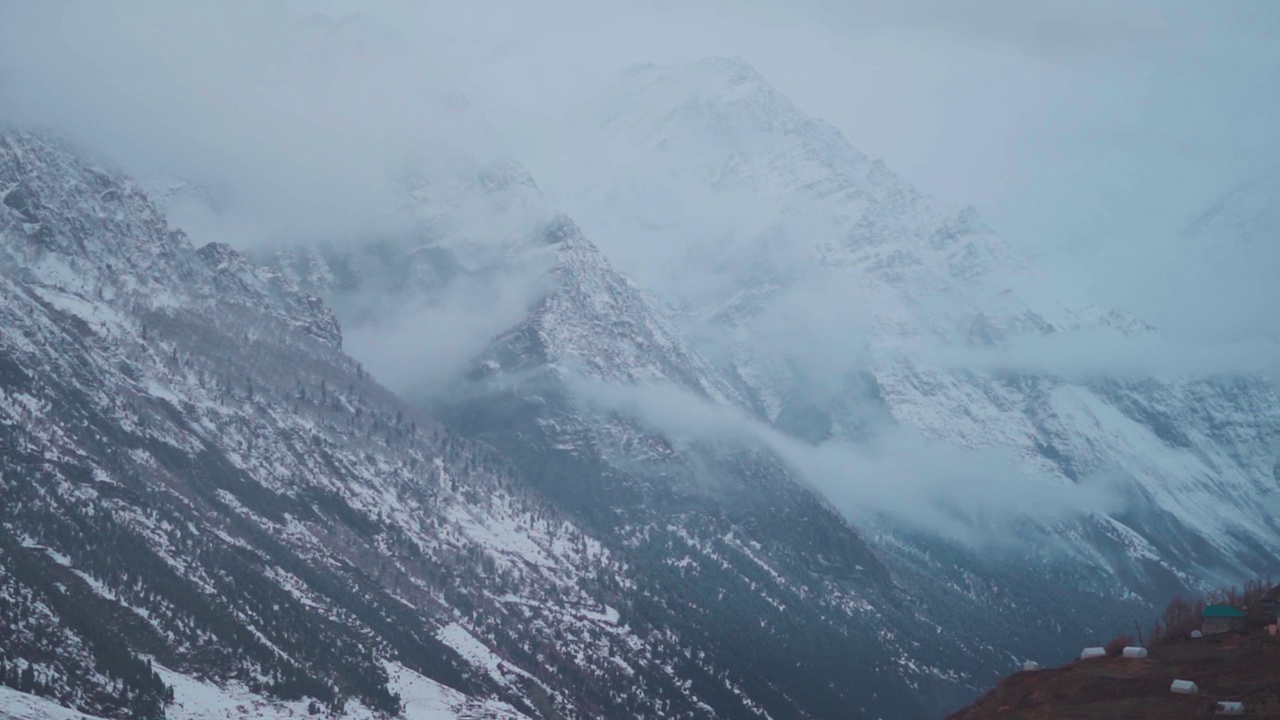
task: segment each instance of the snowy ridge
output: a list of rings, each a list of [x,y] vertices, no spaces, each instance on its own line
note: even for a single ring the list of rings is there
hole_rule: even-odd
[[[214,718],[241,706],[264,717],[299,715],[312,707],[429,718],[447,705],[445,717],[628,714],[659,715],[685,708],[708,708],[661,659],[686,643],[640,618],[619,622],[635,601],[628,567],[557,510],[520,486],[513,466],[392,396],[340,351],[331,313],[278,270],[254,267],[225,246],[194,249],[126,179],[86,166],[75,153],[47,137],[0,134],[0,181],[21,187],[0,210],[0,495],[0,606],[2,682],[91,714]],[[436,633],[463,623],[509,670],[475,665]],[[619,686],[614,679],[644,673],[644,686]]]

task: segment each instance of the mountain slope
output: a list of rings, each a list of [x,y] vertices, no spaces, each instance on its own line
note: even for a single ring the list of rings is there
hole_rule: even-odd
[[[776,459],[739,442],[689,445],[624,412],[614,412],[606,395],[656,385],[712,403],[745,403],[740,379],[725,375],[684,345],[669,322],[630,281],[617,273],[569,219],[549,212],[512,235],[496,255],[504,266],[534,268],[542,275],[524,318],[498,335],[472,362],[462,384],[430,402],[452,426],[495,447],[521,469],[521,476],[540,494],[587,525],[636,573],[637,611],[691,643],[675,666],[718,717],[825,717],[857,704],[869,717],[892,711],[918,715],[924,710],[888,658],[903,652],[877,635],[883,623],[864,594],[893,591],[885,571],[845,520],[795,480]],[[430,206],[434,220],[424,239],[341,248],[291,249],[275,255],[272,264],[323,292],[329,277],[347,277],[348,286],[330,294],[342,314],[345,297],[376,295],[430,303],[449,287],[437,270],[399,274],[394,269],[419,263],[428,268],[466,267],[467,240],[439,229],[454,226],[448,207]],[[467,205],[510,205],[508,192],[527,193],[527,183],[513,187],[460,180],[475,193]],[[503,273],[500,267],[472,267],[461,274]]]
[[[413,195],[428,204],[424,236],[315,248],[295,247],[273,254],[269,263],[328,297],[357,327],[366,308],[449,304],[450,289],[486,277],[508,277],[509,268],[530,268],[538,277],[522,318],[496,335],[449,391],[425,400],[453,427],[494,447],[521,469],[521,477],[542,496],[593,529],[610,550],[633,569],[645,615],[693,642],[697,660],[677,666],[719,716],[828,717],[850,711],[872,716],[923,717],[969,698],[1011,651],[1045,653],[1061,639],[1043,639],[1045,618],[1029,607],[1015,611],[1027,621],[1012,628],[988,618],[1005,600],[972,586],[1006,589],[1016,580],[972,575],[982,563],[970,561],[965,576],[942,584],[931,578],[938,553],[905,548],[888,568],[840,513],[802,482],[788,462],[736,430],[715,431],[765,416],[747,381],[695,352],[662,310],[611,265],[569,218],[533,211],[523,226],[502,224],[511,234],[478,252],[469,237],[487,233],[474,208],[531,207],[536,185],[485,182],[493,170],[480,168],[443,192],[425,189]],[[1063,617],[1104,626],[1115,608],[1089,595],[1059,598]],[[510,168],[501,177],[528,178]]]
[[[671,660],[692,645],[640,612],[629,567],[563,515],[523,489],[515,469],[487,448],[460,438],[371,381],[359,365],[341,353],[339,329],[325,306],[274,270],[255,268],[228,247],[209,245],[197,250],[167,224],[137,185],[41,135],[6,130],[0,137],[0,249],[0,441],[3,478],[0,518],[0,656],[7,684],[106,717],[200,717],[210,694],[284,715],[313,703],[357,714],[437,712],[446,716],[543,717],[712,714]]]

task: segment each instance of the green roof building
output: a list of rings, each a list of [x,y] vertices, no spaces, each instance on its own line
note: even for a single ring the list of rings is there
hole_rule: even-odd
[[[1210,605],[1205,607],[1203,613],[1203,617],[1208,618],[1244,618],[1245,614],[1241,611],[1233,607],[1225,605]]]
[[[1224,605],[1209,605],[1204,608],[1202,615],[1202,632],[1205,636],[1233,631],[1244,631],[1245,614],[1237,608]]]

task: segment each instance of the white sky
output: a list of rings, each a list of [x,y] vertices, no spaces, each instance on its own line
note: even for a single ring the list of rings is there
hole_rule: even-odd
[[[575,91],[632,62],[682,63],[710,55],[743,56],[805,111],[834,123],[858,147],[948,204],[976,203],[986,215],[1013,232],[1052,235],[1064,226],[1093,231],[1097,224],[1160,232],[1179,226],[1189,211],[1280,155],[1273,121],[1280,109],[1280,4],[1268,2],[1023,2],[1019,0],[956,3],[943,0],[868,2],[812,0],[782,3],[720,1],[628,3],[627,2],[473,3],[446,23],[464,55],[475,57],[468,80],[499,118],[535,133],[551,98],[573,99]]]
[[[457,129],[433,127],[428,106],[440,89],[466,92],[554,199],[573,150],[568,118],[585,95],[629,63],[682,63],[711,55],[742,56],[802,109],[839,127],[854,145],[949,205],[973,203],[1007,240],[1043,252],[1062,283],[1082,287],[1103,276],[1101,294],[1150,315],[1169,305],[1167,278],[1147,267],[1178,252],[1169,242],[1185,222],[1238,182],[1280,161],[1280,2],[1139,0],[850,1],[670,0],[476,0],[462,3],[355,0],[173,3],[145,0],[124,3],[0,0],[0,119],[55,121],[134,166],[165,164],[168,170],[231,184],[256,222],[244,222],[244,234],[335,234],[375,227],[388,212],[387,168],[431,145],[458,141]],[[318,12],[344,25],[331,37],[302,20]],[[1250,305],[1280,300],[1278,290]]]

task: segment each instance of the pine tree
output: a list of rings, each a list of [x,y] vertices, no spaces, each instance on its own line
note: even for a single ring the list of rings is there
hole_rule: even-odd
[[[28,663],[21,673],[17,689],[25,693],[30,693],[34,689],[35,679],[35,674],[32,665]]]

